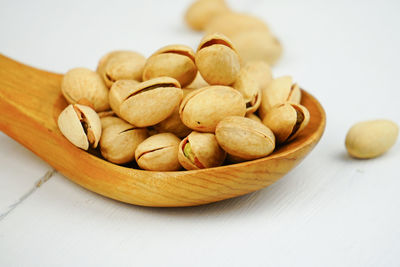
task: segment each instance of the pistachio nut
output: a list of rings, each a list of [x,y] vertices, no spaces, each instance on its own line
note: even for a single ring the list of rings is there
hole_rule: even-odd
[[[262,123],[262,121],[256,114],[252,113],[248,114],[247,113],[245,117],[250,119],[254,121]]]
[[[136,161],[140,168],[147,170],[158,171],[174,171],[179,170],[181,166],[178,160],[178,148],[181,141],[180,139],[171,133],[162,133],[151,136],[142,142],[137,148],[135,154]]]
[[[100,117],[101,125],[103,130],[109,126],[113,124],[116,124],[120,122],[121,120],[120,118],[113,116],[106,116],[104,117]]]
[[[207,34],[218,32],[223,34],[230,38],[236,34],[242,32],[246,32],[250,30],[259,30],[268,32],[268,28],[266,24],[260,19],[256,17],[247,14],[231,12],[225,12],[215,17],[209,22],[205,28]]]
[[[117,80],[111,87],[109,93],[109,104],[113,111],[119,116],[121,116],[120,113],[120,106],[125,99],[130,93],[131,91],[139,82],[138,82],[134,80]]]
[[[269,85],[262,91],[262,95],[261,104],[259,110],[259,115],[263,119],[270,109],[276,105],[282,104],[286,102],[300,103],[301,99],[301,91],[299,87],[296,83],[293,84],[292,77],[288,76],[284,76],[275,79],[271,81]]]
[[[74,145],[87,151],[90,147],[96,148],[100,139],[102,131],[100,119],[95,111],[91,108],[87,106],[76,104],[70,104],[61,112],[58,118],[58,126],[63,135]]]
[[[345,145],[348,152],[352,157],[365,159],[377,157],[383,154],[391,148],[396,142],[399,132],[399,127],[393,121],[380,119],[381,120],[373,120],[365,121],[357,123],[350,128],[346,136]]]
[[[275,64],[280,57],[282,53],[282,47],[278,39],[272,35],[269,31],[261,30],[253,30],[247,31],[239,32],[231,37],[231,41],[235,46],[240,57],[245,62],[256,60],[261,60],[266,62],[271,65]]]
[[[261,90],[257,81],[251,73],[246,69],[241,69],[235,82],[232,87],[237,90],[242,94],[244,99],[246,103],[246,114],[250,114],[256,111],[260,105],[261,101]]]
[[[147,130],[144,128],[137,128],[127,123],[121,119],[116,118],[111,124],[104,128],[100,141],[100,150],[103,157],[109,161],[118,164],[122,164],[127,163],[134,160],[135,155],[135,151],[138,145],[145,140],[148,136]]]
[[[222,13],[227,12],[229,9],[224,0],[197,0],[190,5],[185,14],[185,20],[189,27],[190,27],[194,30],[200,31],[204,30],[204,29],[209,22],[211,20],[215,17]]]
[[[80,100],[84,98],[91,103],[96,111],[104,111],[109,109],[108,96],[108,90],[104,84],[101,78],[97,73],[90,70],[86,68],[75,68],[68,71],[64,76],[62,80],[61,87],[61,91],[68,103],[72,104],[76,104]]]
[[[236,116],[231,116],[224,119],[218,123],[215,134],[219,144],[228,154],[248,160],[264,157],[271,153],[275,147],[275,138],[273,132],[266,126],[259,122],[254,121],[248,118]]]
[[[178,81],[169,77],[159,77],[140,83],[133,87],[129,94],[125,99],[120,106],[120,114],[122,118],[133,125],[140,127],[145,127],[154,125],[169,117],[180,102],[183,94]]]
[[[192,130],[185,125],[182,121],[179,114],[179,104],[174,110],[172,114],[167,118],[159,123],[153,126],[153,127],[156,131],[160,133],[169,132],[174,134],[180,138],[186,137],[187,135],[191,133]],[[183,98],[184,98],[191,92],[195,90],[195,89],[184,88],[183,90],[182,88],[183,94]]]
[[[230,85],[234,83],[239,72],[240,68],[240,62],[239,57],[231,41],[225,36],[221,34],[215,33],[204,36],[198,47],[195,59],[196,64],[198,69],[205,81],[211,85]]]
[[[183,139],[179,145],[178,158],[180,163],[186,170],[190,170],[207,168],[220,166],[224,161],[226,155],[225,151],[220,148],[214,134],[210,133],[201,133],[194,131],[184,139]]]
[[[197,74],[194,80],[190,84],[186,86],[186,88],[193,89],[197,89],[205,87],[210,85],[204,80],[205,79],[201,76],[200,72],[197,72]]]
[[[214,132],[215,128],[219,121],[229,116],[244,116],[246,112],[246,104],[242,95],[236,90],[227,86],[210,86],[204,88],[198,89],[188,94],[183,100],[180,106],[180,111],[179,111],[182,122],[188,127],[194,130],[204,132]]]
[[[103,79],[107,87],[110,88],[115,81],[120,80],[134,80],[141,81],[143,70],[144,65],[146,61],[145,57],[139,53],[132,51],[126,51],[122,50],[120,51],[114,51],[107,54],[102,57],[99,62],[97,69],[97,71]]]
[[[299,104],[291,103],[287,102],[273,107],[266,115],[263,120],[263,123],[272,130],[276,138],[277,143],[282,143],[293,140],[308,124],[310,117],[308,110],[303,106]]]
[[[146,63],[143,70],[143,81],[158,77],[163,77],[163,76],[175,78],[180,83],[182,87],[184,87],[189,84],[195,79],[197,72],[197,68],[195,64],[195,56],[194,51],[190,47],[183,45],[169,45],[162,48],[157,51],[147,59]]]
[[[241,71],[244,70],[256,80],[258,84],[260,89],[263,90],[269,85],[273,78],[272,77],[272,72],[270,66],[265,62],[260,60],[256,60],[254,61],[249,61],[244,64],[241,69]]]

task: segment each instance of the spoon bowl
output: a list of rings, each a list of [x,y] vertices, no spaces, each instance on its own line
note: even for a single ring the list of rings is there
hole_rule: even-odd
[[[308,125],[300,135],[292,141],[279,147],[268,157],[246,162],[213,168],[189,171],[162,172],[138,170],[113,164],[91,154],[72,145],[60,132],[57,125],[57,119],[60,112],[68,105],[60,91],[62,75],[39,70],[19,63],[0,54],[0,130],[32,151],[69,179],[89,190],[110,198],[135,205],[163,207],[194,206],[213,202],[238,196],[264,188],[275,182],[296,166],[310,152],[320,139],[324,131],[326,122],[325,113],[319,102],[304,90],[302,92],[302,104],[310,111],[310,121]]]

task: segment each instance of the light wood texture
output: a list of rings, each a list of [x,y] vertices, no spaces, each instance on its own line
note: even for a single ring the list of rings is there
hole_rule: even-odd
[[[310,110],[311,120],[305,131],[292,142],[278,149],[268,157],[257,160],[215,168],[192,171],[166,172],[156,172],[137,170],[116,165],[103,160],[72,145],[59,131],[56,123],[58,115],[67,104],[60,92],[61,75],[35,69],[16,62],[0,54],[0,111],[2,115],[0,119],[0,129],[8,135],[32,151],[71,180],[87,189],[117,200],[133,204],[147,206],[193,206],[217,201],[245,194],[268,186],[283,176],[300,162],[320,140],[325,127],[325,114],[323,109],[316,99],[304,91],[302,103]]]

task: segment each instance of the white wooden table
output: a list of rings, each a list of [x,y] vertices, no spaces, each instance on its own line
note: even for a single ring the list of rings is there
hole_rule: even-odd
[[[348,128],[355,122],[366,119],[389,118],[400,124],[400,89],[399,85],[400,31],[400,1],[289,1],[245,1],[228,1],[233,8],[255,14],[266,21],[284,44],[284,56],[274,69],[275,76],[290,74],[305,88],[320,100],[327,112],[327,128],[321,142],[307,158],[294,170],[272,186],[249,195],[200,207],[168,209],[139,207],[116,202],[83,189],[56,172],[45,162],[5,135],[0,132],[0,266],[400,266],[400,141],[383,157],[371,160],[355,160],[348,157],[344,149],[344,138]],[[202,35],[191,31],[182,23],[182,14],[190,1],[90,1],[72,0],[63,2],[53,1],[2,1],[0,3],[0,52],[24,63],[58,73],[65,73],[69,68],[83,66],[95,69],[99,57],[112,49],[131,49],[139,51],[148,56],[159,47],[172,43],[183,43],[195,47]]]

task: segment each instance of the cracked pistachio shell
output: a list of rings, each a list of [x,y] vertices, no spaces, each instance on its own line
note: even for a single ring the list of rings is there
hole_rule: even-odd
[[[260,60],[254,60],[256,61],[251,61],[247,62],[243,65],[241,70],[244,70],[256,80],[258,84],[260,89],[263,90],[267,87],[272,80],[273,79],[272,74],[272,72],[270,66],[265,62]]]
[[[282,47],[280,43],[277,38],[272,35],[269,31],[261,30],[253,30],[247,31],[239,32],[231,37],[231,41],[235,46],[239,55],[244,63],[253,60],[262,60],[272,65],[279,59],[282,53]]]
[[[119,116],[121,116],[120,113],[120,106],[122,103],[130,93],[131,91],[139,82],[134,80],[117,80],[111,87],[109,93],[109,103],[112,110]]]
[[[199,89],[187,95],[183,100],[180,106],[180,116],[183,123],[191,129],[202,132],[214,132],[217,124],[226,117],[231,116],[244,116],[246,112],[246,103],[239,91],[227,86],[211,86]]]
[[[178,106],[182,98],[183,93],[177,80],[169,77],[159,77],[140,83],[133,87],[130,93],[120,106],[120,114],[123,119],[135,126],[142,127],[152,126],[162,121],[171,115],[176,107]]]
[[[126,51],[123,50],[119,51],[113,51],[103,56],[100,60],[97,69],[97,71],[100,75],[104,81],[107,87],[110,88],[115,81],[120,80],[134,80],[141,81],[143,70],[146,60],[144,56],[139,53],[132,51]]]
[[[268,27],[263,21],[256,17],[247,14],[231,12],[226,12],[221,14],[210,21],[207,25],[205,29],[207,34],[218,32],[223,34],[230,38],[236,34],[241,32],[245,32],[251,30],[257,30],[268,31]]]
[[[136,161],[140,168],[147,170],[158,171],[175,171],[180,170],[181,166],[178,160],[178,148],[181,141],[180,139],[171,133],[161,133],[152,136],[143,141],[137,148],[135,154]]]
[[[100,76],[96,73],[86,68],[75,68],[68,71],[64,76],[62,80],[61,87],[61,91],[67,102],[71,104],[75,104],[79,101],[84,98],[92,104],[94,108],[97,112],[102,111],[109,109],[108,96],[108,90]]]
[[[117,118],[113,123],[104,128],[103,133],[100,140],[100,150],[103,157],[109,161],[118,164],[122,164],[127,163],[133,160],[135,155],[135,151],[138,145],[145,140],[148,136],[147,129],[143,128],[137,128],[129,124],[122,120]]]
[[[274,106],[267,114],[263,119],[263,123],[272,130],[276,138],[277,143],[282,143],[293,140],[308,124],[310,117],[308,110],[303,106],[299,104],[291,103],[285,103],[280,105]]]
[[[83,105],[75,104],[70,104],[61,112],[58,118],[58,126],[63,135],[74,145],[85,150],[88,150],[89,146],[95,148],[96,148],[100,139],[102,132],[101,124],[100,119],[96,112],[91,108]]]
[[[241,93],[246,103],[246,114],[250,114],[255,112],[259,108],[261,101],[261,90],[258,83],[252,74],[245,69],[241,69],[235,82],[232,87]]]
[[[270,84],[262,91],[262,95],[261,104],[259,110],[259,114],[261,118],[264,118],[265,116],[271,108],[277,105],[282,104],[286,102],[290,102],[299,104],[301,100],[301,91],[299,87],[296,83],[293,84],[292,77],[288,76],[284,76],[272,80]]]
[[[185,14],[184,18],[189,27],[193,29],[193,30],[202,31],[210,21],[215,17],[222,13],[229,11],[229,9],[224,0],[197,0],[190,5]]]
[[[169,45],[160,49],[147,59],[143,72],[143,81],[158,77],[163,77],[163,76],[175,78],[180,83],[182,87],[184,87],[189,84],[195,79],[197,72],[197,68],[195,64],[195,56],[194,51],[190,47],[183,45]]]
[[[224,150],[219,146],[214,134],[210,133],[201,133],[194,131],[184,139],[183,139],[179,145],[178,158],[181,165],[187,170],[191,170],[215,167],[222,165],[225,159],[226,154]],[[185,147],[188,145],[189,143],[189,147]]]
[[[216,33],[215,33],[204,36],[200,43],[197,50],[195,60],[198,69],[205,81],[211,85],[230,85],[234,83],[240,70],[240,59],[231,41],[226,36]]]
[[[224,119],[217,124],[215,135],[220,146],[229,154],[243,159],[250,160],[265,157],[273,151],[275,147],[275,137],[271,130],[266,126],[259,122],[254,121],[248,118],[232,116]]]
[[[209,85],[204,79],[201,75],[200,72],[197,72],[197,74],[195,78],[191,84],[190,84],[185,88],[192,89],[197,89],[209,86]]]
[[[346,136],[345,145],[348,152],[352,157],[364,159],[373,158],[377,157],[383,154],[389,150],[396,142],[399,132],[399,127],[393,121],[380,119],[381,120],[375,120],[365,121],[357,123],[350,128]]]
[[[170,116],[156,125],[154,125],[154,129],[158,132],[162,133],[164,132],[168,132],[172,133],[181,138],[185,137],[189,134],[190,134],[192,130],[185,125],[182,121],[179,114],[179,105],[178,105]],[[195,89],[184,88],[183,90],[182,88],[183,94],[183,98],[184,98],[191,92],[195,90]]]

